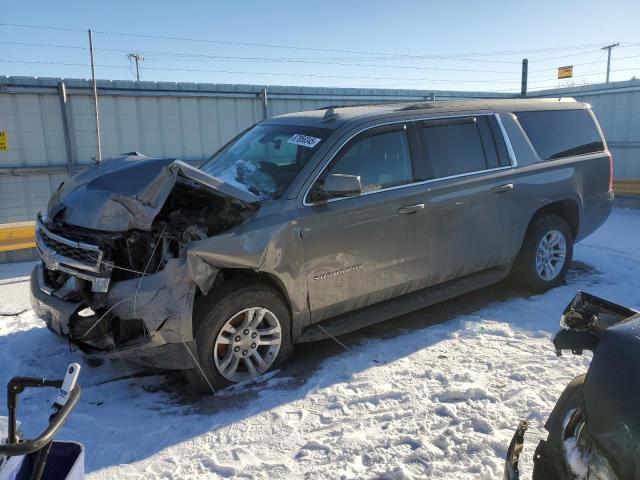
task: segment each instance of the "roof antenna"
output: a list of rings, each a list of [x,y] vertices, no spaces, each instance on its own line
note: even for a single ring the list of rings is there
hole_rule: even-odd
[[[333,120],[338,115],[335,112],[333,107],[329,107],[323,116],[321,120],[323,122],[327,122]]]

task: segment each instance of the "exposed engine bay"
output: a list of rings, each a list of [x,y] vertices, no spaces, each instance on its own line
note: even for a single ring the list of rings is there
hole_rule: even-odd
[[[191,341],[191,311],[196,290],[206,294],[217,277],[218,269],[187,253],[193,243],[214,237],[243,223],[257,212],[258,206],[215,189],[215,177],[207,178],[187,165],[165,162],[147,166],[154,161],[136,162],[126,158],[112,161],[121,164],[120,174],[138,175],[136,194],[124,199],[116,188],[110,190],[110,196],[102,200],[100,212],[81,214],[78,191],[96,188],[95,183],[103,181],[104,175],[86,180],[65,195],[64,186],[50,205],[47,214],[38,218],[36,230],[36,245],[43,262],[37,266],[32,277],[32,302],[37,313],[47,321],[48,327],[90,353],[92,349],[107,352],[138,343],[142,337],[148,346]],[[97,217],[107,227],[145,220],[149,225],[140,224],[122,231],[102,230],[73,223],[85,219],[90,227]],[[166,354],[166,363],[175,369],[175,358]],[[149,182],[155,187],[149,192]]]
[[[70,239],[96,245],[102,250],[103,254],[101,261],[107,268],[112,269],[111,282],[125,280],[161,271],[170,259],[184,257],[189,242],[205,239],[223,232],[243,222],[251,215],[252,211],[226,198],[213,195],[195,182],[187,179],[179,179],[153,223],[150,232],[138,229],[120,233],[108,232],[98,232],[66,224],[55,220],[45,223],[46,228],[51,232]],[[59,281],[64,280],[62,275]]]

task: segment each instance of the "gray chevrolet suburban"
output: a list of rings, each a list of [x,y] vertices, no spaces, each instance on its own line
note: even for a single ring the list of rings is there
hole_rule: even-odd
[[[157,368],[195,371],[210,388],[247,380],[281,365],[292,354],[292,345],[337,335],[457,296],[507,277],[536,293],[557,286],[567,274],[574,243],[596,230],[609,216],[612,199],[612,159],[590,105],[563,99],[436,102],[328,108],[279,116],[256,124],[233,139],[197,169],[179,160],[148,158],[135,152],[105,161],[64,181],[53,195],[45,213],[37,217],[36,242],[41,260],[31,276],[32,307],[51,329],[92,356],[123,358]]]

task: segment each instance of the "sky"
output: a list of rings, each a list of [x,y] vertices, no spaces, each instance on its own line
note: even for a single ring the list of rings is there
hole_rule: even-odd
[[[52,1],[3,2],[0,18],[0,75],[76,78],[91,78],[87,29],[93,29],[97,78],[135,80],[135,66],[127,57],[127,53],[142,53],[141,80],[155,81],[308,86],[401,88],[427,90],[520,91],[522,58],[529,60],[529,91],[605,81],[606,53],[600,47],[617,42],[621,44],[612,51],[611,81],[640,77],[640,2],[636,0],[504,2],[466,1],[433,2],[408,0],[401,2],[379,1],[331,0],[302,2],[285,0],[217,2],[201,0],[187,1]],[[557,80],[557,67],[573,64],[573,79]]]

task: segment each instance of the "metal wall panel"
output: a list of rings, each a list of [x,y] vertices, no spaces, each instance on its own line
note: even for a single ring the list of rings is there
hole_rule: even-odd
[[[48,165],[54,164],[59,160],[65,161],[65,150],[58,96],[33,94],[0,94],[0,130],[6,131],[8,136],[9,150],[0,152],[0,166],[8,165],[17,166]]]
[[[196,161],[204,159],[240,132],[264,117],[262,92],[264,86],[157,82],[100,81],[98,86],[103,158],[136,150],[149,156],[170,157]],[[9,151],[0,151],[0,223],[33,219],[36,213],[44,208],[51,193],[66,176],[68,163],[73,157],[76,169],[92,164],[97,152],[91,82],[79,79],[65,79],[70,149],[66,150],[59,88],[60,78],[0,77],[0,130],[8,131]],[[535,92],[531,96],[572,96],[591,103],[602,125],[615,157],[616,178],[640,178],[640,81]],[[436,99],[493,98],[513,98],[510,93],[378,89],[328,88],[275,86],[267,88],[267,117],[331,105],[364,104],[429,100],[433,94]]]
[[[261,92],[264,87],[252,85],[197,84],[187,83],[112,81],[98,81],[102,158],[134,151],[157,157],[171,157],[196,161],[205,159],[236,135],[253,124],[263,120],[264,114]],[[44,209],[51,194],[63,179],[71,156],[76,170],[93,164],[97,153],[94,109],[89,80],[65,79],[70,150],[66,151],[59,86],[61,79],[44,78],[2,77],[0,81],[0,129],[8,132],[10,150],[0,152],[0,223],[33,219],[36,213]],[[268,116],[318,108],[331,104],[344,104],[424,100],[430,94],[420,91],[293,87],[273,87],[268,90]]]
[[[51,194],[66,177],[65,174],[44,174],[0,176],[0,223],[7,223],[30,220],[34,219],[38,211],[44,210]]]

